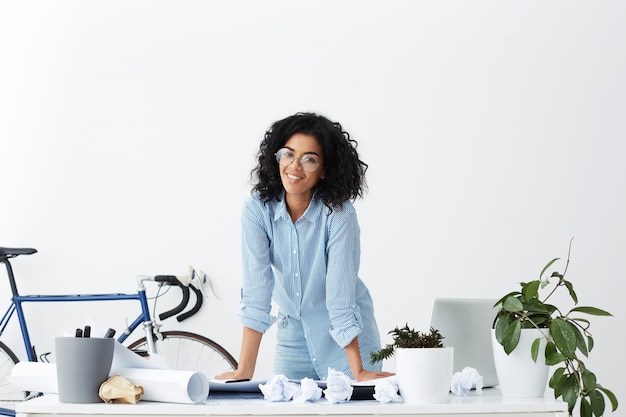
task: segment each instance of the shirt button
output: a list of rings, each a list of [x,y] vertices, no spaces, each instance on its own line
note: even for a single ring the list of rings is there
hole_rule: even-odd
[[[296,293],[296,297],[297,295],[299,298],[300,294],[301,293]]]
[[[297,250],[293,250],[293,254],[297,254]]]
[[[299,275],[299,273],[295,273],[295,276],[298,277]]]
[[[313,362],[316,362],[316,358],[314,356],[312,359]]]

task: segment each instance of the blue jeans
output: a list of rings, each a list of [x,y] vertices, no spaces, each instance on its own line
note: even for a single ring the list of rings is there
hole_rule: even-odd
[[[277,342],[274,366],[274,374],[284,374],[288,379],[300,380],[306,377],[316,380],[322,379],[318,375],[312,364],[301,322],[291,317],[279,314],[277,322]]]

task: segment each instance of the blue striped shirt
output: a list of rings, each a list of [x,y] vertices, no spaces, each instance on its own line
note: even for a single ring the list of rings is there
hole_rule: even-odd
[[[356,212],[352,204],[347,200],[341,208],[330,211],[319,199],[314,198],[301,218],[293,223],[283,198],[263,203],[256,193],[246,201],[242,216],[242,238],[243,282],[239,318],[243,325],[263,333],[275,322],[276,318],[270,314],[272,298],[279,307],[279,313],[301,321],[305,333],[309,355],[319,375],[326,375],[329,367],[350,374],[344,347],[358,335],[363,365],[367,369],[379,369],[379,365],[370,365],[369,352],[380,349],[380,338],[375,320],[372,299],[367,288],[358,275],[360,259],[360,232]]]

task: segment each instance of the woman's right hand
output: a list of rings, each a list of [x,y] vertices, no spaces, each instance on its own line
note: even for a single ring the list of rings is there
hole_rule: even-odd
[[[235,372],[233,371],[229,371],[215,376],[214,379],[219,380],[235,379]]]
[[[231,371],[220,374],[215,376],[214,379],[219,380],[249,380],[252,378],[251,377],[243,375],[243,372],[238,372],[238,370],[234,370],[236,371]]]

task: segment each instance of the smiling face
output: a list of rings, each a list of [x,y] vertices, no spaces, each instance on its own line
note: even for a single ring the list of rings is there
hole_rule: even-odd
[[[323,155],[322,149],[315,137],[311,135],[296,133],[288,139],[283,147],[292,152],[294,158],[291,164],[287,166],[279,165],[279,170],[282,183],[286,193],[287,202],[294,201],[310,201],[314,188],[321,179],[325,178]],[[313,172],[308,172],[302,169],[301,159],[308,157],[314,158],[319,162],[320,166]]]

